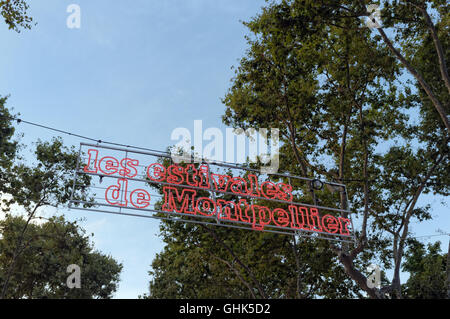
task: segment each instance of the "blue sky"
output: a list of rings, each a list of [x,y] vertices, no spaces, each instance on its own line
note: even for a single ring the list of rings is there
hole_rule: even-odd
[[[2,21],[0,25],[2,56],[0,64],[0,95],[11,94],[7,106],[12,106],[27,120],[106,140],[163,150],[174,143],[169,137],[175,127],[193,128],[193,120],[202,119],[205,127],[224,128],[220,119],[224,109],[220,101],[227,91],[233,72],[230,68],[244,55],[246,47],[245,39],[246,29],[240,22],[254,16],[265,2],[261,0],[137,0],[126,2],[99,0],[82,0],[76,1],[54,0],[30,1],[31,14],[39,25],[18,34],[9,30]],[[95,233],[94,241],[97,249],[110,254],[125,265],[116,298],[133,298],[148,291],[149,271],[152,258],[164,247],[158,236],[158,221],[154,220],[61,210],[70,219],[85,217],[83,224],[87,231]],[[435,209],[436,220],[414,228],[418,236],[434,233],[437,227],[448,231],[450,227],[447,208],[440,205],[437,198],[427,196]],[[66,27],[67,6],[74,3],[81,6],[81,29],[70,29]],[[20,129],[25,135],[23,142],[28,145],[37,138],[50,139],[53,133],[21,124]],[[81,140],[64,136],[66,144],[78,145]]]
[[[246,46],[244,36],[246,30],[239,20],[247,20],[258,12],[264,1],[208,0],[172,0],[117,2],[99,0],[77,1],[47,0],[43,1],[30,1],[31,14],[39,25],[18,34],[7,29],[4,23],[0,23],[0,36],[2,40],[2,58],[0,62],[0,95],[11,94],[7,105],[20,112],[24,119],[106,140],[163,150],[174,143],[170,138],[172,130],[177,127],[193,128],[193,120],[202,119],[204,127],[223,127],[220,118],[224,109],[219,99],[225,95],[233,72],[230,68],[243,56]],[[158,220],[62,210],[69,219],[87,217],[83,225],[87,231],[95,233],[94,241],[96,248],[115,257],[125,264],[117,297],[133,298],[148,291],[149,271],[152,258],[164,247],[158,236]],[[21,124],[19,131],[25,133],[23,143],[28,144],[39,138],[50,139],[54,133]],[[80,4],[81,12],[81,29],[70,29],[66,27],[67,7],[72,3]],[[64,136],[66,144],[78,145],[81,140]]]

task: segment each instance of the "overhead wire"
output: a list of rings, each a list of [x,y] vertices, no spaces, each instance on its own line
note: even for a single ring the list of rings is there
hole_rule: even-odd
[[[142,147],[113,142],[95,138],[82,135],[68,131],[64,130],[33,122],[22,119],[22,118],[7,116],[3,114],[0,114],[0,118],[1,117],[7,118],[11,120],[17,121],[18,124],[23,123],[34,126],[49,130],[63,134],[76,137],[82,139],[100,144],[104,144],[123,147],[136,149],[154,152],[165,154],[169,154],[168,152]]]

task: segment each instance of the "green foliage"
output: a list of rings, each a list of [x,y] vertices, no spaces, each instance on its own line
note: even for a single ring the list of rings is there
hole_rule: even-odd
[[[278,235],[253,231],[201,225],[171,221],[163,221],[160,226],[161,236],[166,245],[163,251],[156,256],[152,263],[151,277],[149,293],[145,298],[314,298],[318,296],[325,298],[348,298],[360,296],[358,290],[346,276],[344,271],[336,262],[336,256],[331,252],[327,241],[316,241],[308,239],[295,239],[291,236]],[[236,201],[236,196],[228,194],[216,194],[216,199]],[[264,205],[270,207],[274,203],[253,199],[248,199],[251,203]],[[162,189],[161,185],[149,184],[161,193]],[[208,192],[200,191],[198,196],[209,196]],[[169,160],[165,160],[161,163],[166,166],[171,164]],[[226,174],[233,175],[230,170]],[[161,207],[161,203],[155,207]]]
[[[11,114],[5,105],[6,97],[0,100],[0,137],[1,163],[0,167],[1,179],[0,190],[1,200],[0,207],[3,218],[0,222],[0,298],[110,298],[116,290],[122,266],[111,257],[94,250],[83,230],[74,222],[68,222],[62,217],[53,217],[42,224],[35,224],[36,220],[42,219],[38,211],[48,206],[57,207],[68,203],[72,194],[73,182],[73,171],[76,166],[78,154],[74,147],[69,148],[64,146],[61,138],[55,138],[48,142],[39,141],[35,143],[34,160],[31,164],[23,161],[18,153],[19,143],[13,140],[14,131]],[[69,264],[76,264],[81,267],[82,288],[70,290],[65,283],[69,275],[66,270]],[[87,187],[81,187],[73,193],[73,199],[90,201],[90,195],[84,190],[90,185],[91,177],[84,175],[77,178],[76,183]],[[19,207],[20,213],[15,215],[13,209]]]
[[[95,251],[84,232],[76,222],[70,222],[61,217],[53,217],[41,224],[29,224],[22,240],[25,244],[21,253],[17,258],[5,298],[111,298],[113,293],[117,290],[122,265],[116,262],[111,256],[107,256]],[[2,286],[9,265],[13,257],[23,229],[27,222],[23,217],[15,217],[9,216],[0,222],[0,286]],[[69,289],[65,283],[69,274],[66,270],[70,264],[77,264],[81,269],[81,289]]]
[[[198,226],[162,223],[162,237],[167,245],[152,264],[150,297],[265,297],[258,288],[258,282],[268,298],[344,298],[360,296],[362,288],[374,299],[388,296],[383,291],[389,291],[391,297],[401,297],[399,275],[403,252],[411,220],[423,221],[431,218],[430,207],[419,202],[422,193],[448,194],[450,181],[448,140],[438,114],[418,83],[405,80],[404,67],[378,35],[374,35],[361,18],[367,16],[364,1],[310,1],[284,0],[271,1],[253,20],[243,23],[249,28],[248,49],[237,68],[229,90],[223,100],[226,107],[223,122],[236,128],[280,128],[280,170],[294,174],[337,181],[347,185],[351,207],[361,229],[358,233],[358,247],[353,250],[345,245],[338,247],[318,241],[303,240],[297,243],[285,237],[241,231],[214,229],[218,240],[212,240],[210,231]],[[448,94],[439,73],[439,69],[429,32],[418,12],[411,12],[405,1],[392,1],[392,7],[385,3],[384,18],[387,26],[401,26],[396,36],[402,45],[401,51],[418,66],[442,101],[448,101]],[[367,287],[363,270],[372,261],[387,269],[394,269],[394,278],[390,281],[383,276],[383,289],[375,291]],[[440,14],[436,23],[444,45],[448,48],[448,12],[443,1],[428,1]],[[345,196],[327,197],[317,194],[321,204],[346,208]],[[313,202],[312,193],[305,187],[295,201]],[[237,259],[249,268],[237,266]]]
[[[423,299],[445,299],[447,296],[447,289],[446,282],[447,278],[446,269],[447,254],[441,254],[440,241],[426,246],[418,241],[412,240],[406,255],[406,259],[402,269],[410,273],[410,277],[404,285],[404,294],[406,298]]]
[[[8,109],[5,105],[8,97],[0,97],[0,192],[4,191],[4,186],[6,182],[7,176],[7,170],[10,169],[13,163],[13,159],[15,158],[18,146],[17,142],[13,140],[13,137],[15,130],[11,122],[11,115]]]
[[[33,18],[28,15],[29,6],[25,0],[2,0],[0,3],[0,12],[9,28],[19,33],[21,28],[28,29],[32,27]]]
[[[71,197],[73,182],[73,170],[76,166],[78,154],[74,147],[69,149],[63,145],[61,138],[53,138],[52,142],[46,142],[38,141],[36,144],[35,153],[36,161],[34,165],[18,162],[11,167],[5,192],[12,196],[9,201],[3,200],[7,210],[13,204],[19,204],[29,211],[33,210],[36,206],[42,206],[49,205],[56,206],[68,203]],[[80,199],[87,200],[89,195],[80,188],[74,194],[74,199]],[[77,184],[89,186],[91,178],[88,176],[78,176]]]
[[[343,269],[336,264],[335,256],[327,249],[328,243],[324,241],[315,242],[304,238],[294,245],[292,237],[288,236],[218,227],[213,229],[219,240],[216,240],[203,226],[171,222],[164,222],[161,227],[163,240],[166,244],[165,249],[152,261],[152,266],[149,298],[314,298],[318,296],[325,298],[349,298],[360,295],[345,274]],[[239,265],[237,261],[219,241],[221,240],[229,247],[237,258],[247,266],[261,285],[266,296],[261,295],[248,272]],[[296,253],[301,260],[300,269],[296,265]],[[302,276],[300,286],[297,277],[300,270]]]

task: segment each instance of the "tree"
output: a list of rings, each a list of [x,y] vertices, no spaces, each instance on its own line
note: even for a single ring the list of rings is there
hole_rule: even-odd
[[[33,20],[32,16],[28,16],[28,12],[29,6],[25,0],[0,0],[0,12],[5,21],[9,28],[19,33],[21,28],[26,29],[31,29]]]
[[[157,255],[152,264],[150,287],[148,298],[314,298],[318,296],[325,298],[347,298],[361,296],[356,286],[348,279],[331,251],[327,249],[327,242],[323,241],[316,242],[306,239],[272,234],[170,221],[163,221],[160,226],[161,236],[166,245],[163,251]],[[235,195],[216,194],[216,199],[236,201]],[[252,204],[271,205],[266,201],[248,199]],[[150,184],[162,194],[162,187]],[[201,191],[198,196],[208,196],[207,192]],[[166,166],[170,165],[170,161],[166,160],[161,163]],[[233,175],[228,170],[226,175]]]
[[[420,203],[421,194],[431,193],[448,196],[450,183],[448,134],[445,121],[438,109],[449,99],[438,61],[444,61],[438,56],[435,63],[422,63],[438,54],[430,46],[433,36],[417,14],[411,22],[409,30],[423,30],[411,42],[415,51],[408,50],[409,42],[403,42],[402,57],[414,58],[415,81],[404,80],[404,71],[409,70],[383,34],[374,34],[360,18],[369,16],[364,1],[272,1],[254,18],[245,24],[250,32],[246,54],[241,60],[230,88],[223,101],[226,106],[223,122],[236,128],[279,128],[281,137],[280,170],[307,177],[336,181],[347,185],[348,195],[339,190],[339,200],[321,197],[308,184],[294,200],[302,202],[350,208],[357,222],[357,242],[355,246],[317,241],[297,243],[295,237],[289,240],[293,256],[288,258],[288,248],[275,250],[280,241],[279,236],[265,237],[264,244],[273,249],[254,254],[251,260],[244,259],[251,249],[239,242],[243,235],[187,226],[167,227],[166,222],[161,225],[168,232],[162,236],[169,246],[155,261],[151,287],[164,295],[164,285],[174,280],[173,296],[179,287],[188,287],[194,279],[201,283],[207,272],[195,267],[195,261],[210,264],[211,256],[222,247],[227,253],[219,257],[242,281],[240,288],[248,286],[251,297],[282,296],[307,297],[304,287],[314,287],[314,280],[336,269],[344,270],[351,282],[346,284],[347,292],[315,291],[312,296],[350,297],[365,292],[370,298],[402,298],[400,275],[404,254],[411,232],[410,224],[413,220],[422,221],[431,218],[429,206]],[[368,287],[365,267],[373,261],[393,271],[393,278],[383,280],[381,289]],[[170,265],[180,248],[185,258],[178,261],[190,260],[191,266],[182,268],[177,274],[189,279],[178,282],[175,273],[162,266]],[[273,264],[287,266],[291,272],[282,276],[277,284],[264,273]],[[312,259],[322,251],[335,257],[336,264],[328,263],[327,271]],[[443,2],[435,1],[441,15],[434,27],[442,31],[447,22]],[[400,16],[402,10],[411,9],[403,4],[391,7],[386,3],[384,13],[392,11]],[[208,277],[207,284],[196,286],[196,294],[202,293],[206,285],[220,284],[218,279]],[[268,266],[267,255],[273,250],[281,257]],[[289,281],[296,282],[294,293],[282,292]],[[188,236],[196,238],[190,250],[184,242]],[[216,239],[214,244],[204,243],[207,232]],[[441,46],[448,42],[445,32],[441,32]],[[338,273],[326,279],[335,282],[341,277]],[[402,28],[399,34],[407,37],[408,28]],[[260,238],[250,241],[260,248]],[[196,258],[188,258],[191,250],[195,250]],[[423,82],[432,88],[432,97]],[[194,249],[205,244],[207,250]],[[394,17],[389,23],[397,23]],[[417,73],[424,81],[418,80]]]
[[[347,183],[353,211],[360,216],[361,229],[357,247],[330,245],[344,267],[347,274],[372,298],[401,297],[400,274],[402,258],[407,241],[411,219],[429,219],[429,207],[420,207],[418,201],[421,194],[431,192],[444,195],[448,193],[448,140],[441,124],[435,121],[426,103],[420,99],[421,83],[417,95],[412,85],[395,81],[401,75],[402,65],[390,48],[385,46],[380,36],[372,36],[370,30],[354,17],[362,14],[349,15],[347,6],[354,2],[279,1],[270,3],[262,13],[247,23],[253,37],[248,37],[249,49],[240,63],[230,89],[224,100],[227,107],[224,122],[235,127],[280,127],[283,138],[283,169],[310,177],[320,177]],[[355,263],[359,259],[366,261],[375,257],[379,258],[386,268],[394,267],[394,275],[390,284],[380,289],[368,288],[365,274]],[[420,109],[419,118],[416,123],[409,120],[409,115]],[[435,65],[426,69],[436,80]],[[423,52],[426,42],[419,42],[418,46]],[[347,208],[345,201],[341,199],[340,208]],[[416,137],[421,144],[413,142]]]
[[[294,246],[291,237],[249,231],[228,229],[219,227],[214,228],[188,224],[162,222],[163,239],[167,246],[153,259],[149,298],[314,298],[318,296],[325,298],[347,298],[361,296],[338,265],[332,253],[326,250],[323,242],[318,249],[313,242],[307,240],[301,241]],[[301,269],[302,273],[302,282],[297,282],[297,265],[295,259],[299,254],[302,259]]]
[[[2,200],[3,205],[2,210],[8,215],[12,205],[16,204],[24,209],[26,216],[26,221],[23,227],[21,234],[18,238],[18,241],[2,286],[2,292],[0,297],[5,296],[11,275],[18,257],[27,246],[25,239],[25,235],[30,224],[36,217],[38,210],[47,206],[57,207],[68,202],[71,198],[73,181],[72,171],[76,164],[78,154],[73,147],[71,150],[63,146],[61,139],[56,138],[51,142],[37,142],[35,152],[37,163],[35,166],[29,166],[24,163],[16,163],[10,167],[6,176],[5,191],[1,194],[10,196]],[[88,199],[88,194],[81,189],[74,192],[74,199]],[[90,183],[90,177],[80,176],[76,182],[87,187]]]
[[[448,103],[450,91],[450,80],[447,63],[449,56],[448,46],[449,12],[450,6],[447,0],[433,0],[429,1],[421,0],[407,1],[384,1],[383,20],[384,26],[396,28],[395,37],[400,43],[400,48],[395,48],[393,43],[388,37],[382,28],[377,28],[384,42],[405,68],[415,79],[423,97],[427,97],[425,104],[432,103],[447,131],[442,133],[446,137],[450,132],[450,121],[449,117],[450,107]],[[438,72],[433,72],[434,80],[438,80],[438,85],[433,85],[424,70],[425,66],[422,60],[417,58],[425,48],[429,52],[428,61]],[[437,22],[433,22],[433,15],[437,15]],[[440,86],[446,88],[444,95]]]
[[[403,267],[404,270],[409,272],[410,276],[403,288],[404,292],[405,298],[424,299],[444,299],[447,297],[446,276],[446,264],[447,254],[441,254],[440,241],[430,245],[429,243],[426,248],[425,245],[415,240],[412,240],[409,247]]]
[[[361,18],[372,18],[372,12],[368,12],[368,4],[379,3],[382,7],[381,13],[382,23],[376,29],[380,36],[380,39],[405,70],[411,74],[420,88],[431,103],[441,120],[437,127],[442,126],[446,129],[444,134],[448,136],[450,129],[449,110],[448,99],[442,99],[420,71],[421,63],[414,63],[415,50],[421,47],[428,39],[432,39],[433,61],[437,65],[439,70],[438,77],[447,90],[447,95],[450,91],[450,81],[447,64],[448,58],[448,52],[445,47],[445,43],[448,39],[449,3],[444,0],[391,0],[377,1],[345,0],[303,1],[281,0],[280,5],[291,5],[296,10],[294,23],[303,28],[309,24],[325,24],[347,30],[360,30],[367,27],[361,22]],[[388,27],[390,32],[394,34],[394,41],[392,41],[384,29]],[[275,5],[279,1],[267,1]],[[433,14],[437,14],[437,18],[433,20]],[[353,20],[351,26],[346,22]],[[398,48],[394,42],[398,41]]]
[[[5,243],[5,253],[2,258],[0,289],[0,298],[11,297],[35,297],[35,293],[28,289],[24,292],[20,287],[22,284],[17,267],[22,264],[33,269],[33,264],[28,265],[24,264],[23,254],[33,250],[34,241],[44,241],[41,246],[52,245],[51,239],[39,234],[39,230],[33,222],[40,218],[38,212],[46,207],[59,207],[69,202],[69,199],[89,201],[91,196],[85,190],[90,184],[91,178],[87,176],[78,176],[76,181],[73,180],[73,170],[76,166],[78,154],[74,147],[69,148],[64,146],[61,138],[55,138],[50,142],[39,141],[35,143],[35,160],[32,166],[27,164],[17,152],[19,146],[18,142],[13,140],[14,130],[12,122],[15,118],[10,113],[4,105],[6,100],[2,98],[0,107],[1,139],[0,149],[5,150],[0,167],[2,181],[0,191],[1,199],[1,209],[5,216],[7,222],[3,231],[7,231],[12,227],[9,239]],[[105,286],[109,277],[111,281],[109,286],[101,289],[90,283],[90,291],[95,292],[100,297],[108,297],[115,287],[120,266],[109,257],[101,256],[87,248],[81,251],[74,247],[66,247],[66,249],[75,249],[83,258],[79,260],[87,265],[88,269],[92,269],[94,276],[102,278],[99,274],[102,270],[108,270],[105,274],[105,279],[98,282]],[[16,204],[25,213],[23,218],[13,219],[11,209]],[[54,224],[64,228],[67,224],[62,220],[51,219]],[[49,250],[47,254],[53,254],[53,260],[59,252],[64,255],[67,251]],[[73,183],[84,186],[72,193]],[[47,293],[52,294],[42,288],[41,294]],[[45,231],[47,226],[43,227],[41,231]],[[76,226],[72,233],[79,229]],[[87,297],[86,293],[79,297]],[[83,206],[89,207],[89,203]],[[2,232],[2,236],[8,234]],[[35,239],[33,232],[37,234]],[[13,293],[17,290],[21,293]],[[57,297],[57,293],[51,295]],[[94,271],[97,266],[98,272]],[[64,229],[59,231],[64,233]],[[62,279],[59,277],[54,280]]]
[[[29,224],[22,240],[27,244],[16,260],[15,266],[4,298],[92,298],[111,298],[117,287],[122,266],[111,257],[94,250],[84,232],[76,222],[68,222],[62,217],[52,217],[41,224]],[[0,232],[3,236],[0,240],[0,279],[4,279],[10,262],[14,255],[17,243],[22,235],[21,232],[27,221],[23,217],[8,216],[5,220],[0,221]],[[69,274],[66,270],[71,263],[79,266],[81,270],[81,289],[70,289],[66,284]]]
[[[11,122],[11,115],[8,109],[5,105],[8,97],[0,97],[0,161],[0,192],[5,191],[5,186],[7,183],[7,170],[10,169],[16,156],[17,149],[18,145],[17,141],[13,140],[15,129]]]

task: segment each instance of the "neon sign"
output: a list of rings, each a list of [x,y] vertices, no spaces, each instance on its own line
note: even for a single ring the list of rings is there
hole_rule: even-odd
[[[354,237],[350,211],[338,208],[297,202],[305,188],[305,183],[311,183],[312,179],[284,174],[264,175],[257,170],[225,163],[203,163],[196,165],[188,163],[173,163],[168,153],[156,153],[81,143],[73,188],[86,186],[76,184],[77,175],[86,174],[100,178],[89,187],[96,194],[91,202],[71,198],[71,208],[110,213],[216,225],[225,227],[240,228],[286,234],[294,234],[312,237],[343,241],[352,241]],[[345,192],[345,186],[337,183],[323,182],[335,189]]]

